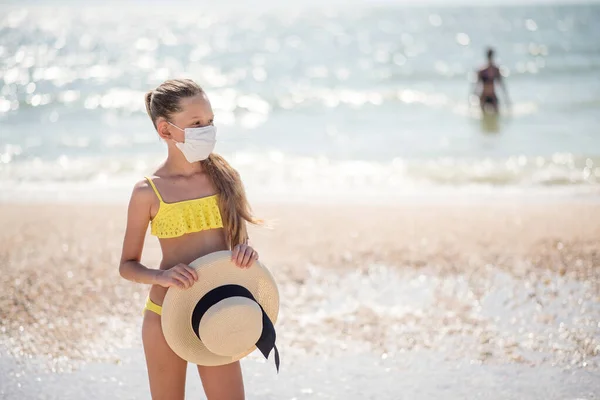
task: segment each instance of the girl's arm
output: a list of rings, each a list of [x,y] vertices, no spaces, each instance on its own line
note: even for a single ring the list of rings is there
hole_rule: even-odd
[[[153,190],[145,180],[140,182],[134,187],[129,204],[126,228],[119,270],[121,277],[134,282],[145,284],[158,285],[165,287],[177,286],[183,289],[191,287],[198,278],[197,272],[192,268],[183,264],[179,264],[167,270],[153,269],[147,267],[140,263],[143,248],[147,229],[151,218],[151,208],[156,199]]]
[[[135,185],[130,200],[128,208],[126,229],[123,244],[119,270],[121,276],[126,279],[134,282],[146,284],[158,284],[158,278],[161,272],[160,270],[147,268],[140,263],[143,248],[147,229],[151,216],[150,211],[153,201],[153,192],[146,181],[141,181]]]

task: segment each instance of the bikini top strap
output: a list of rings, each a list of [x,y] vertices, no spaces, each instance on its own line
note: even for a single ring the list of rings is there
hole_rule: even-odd
[[[158,198],[161,203],[163,203],[163,200],[154,183],[150,177],[145,177],[146,179],[153,189]]]

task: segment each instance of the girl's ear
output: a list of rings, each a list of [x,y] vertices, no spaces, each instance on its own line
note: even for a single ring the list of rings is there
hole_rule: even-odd
[[[157,131],[159,136],[163,139],[167,140],[172,138],[172,136],[170,132],[170,126],[167,122],[165,118],[161,117],[159,117],[157,121]]]

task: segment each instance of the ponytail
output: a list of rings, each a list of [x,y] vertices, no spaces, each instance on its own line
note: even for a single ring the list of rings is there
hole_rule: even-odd
[[[263,221],[254,216],[246,196],[245,190],[242,183],[238,172],[220,155],[213,153],[206,160],[202,161],[205,170],[219,194],[219,207],[222,214],[223,224],[225,228],[227,244],[231,250],[238,244],[244,244],[248,242],[247,222],[257,225],[262,225]]]

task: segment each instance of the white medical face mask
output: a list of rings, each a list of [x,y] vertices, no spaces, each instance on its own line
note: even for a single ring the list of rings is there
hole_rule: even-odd
[[[210,125],[203,127],[181,129],[177,126],[167,121],[171,125],[184,132],[184,142],[175,142],[176,145],[184,155],[187,161],[191,163],[207,159],[214,149],[216,142],[216,129],[214,125]]]

